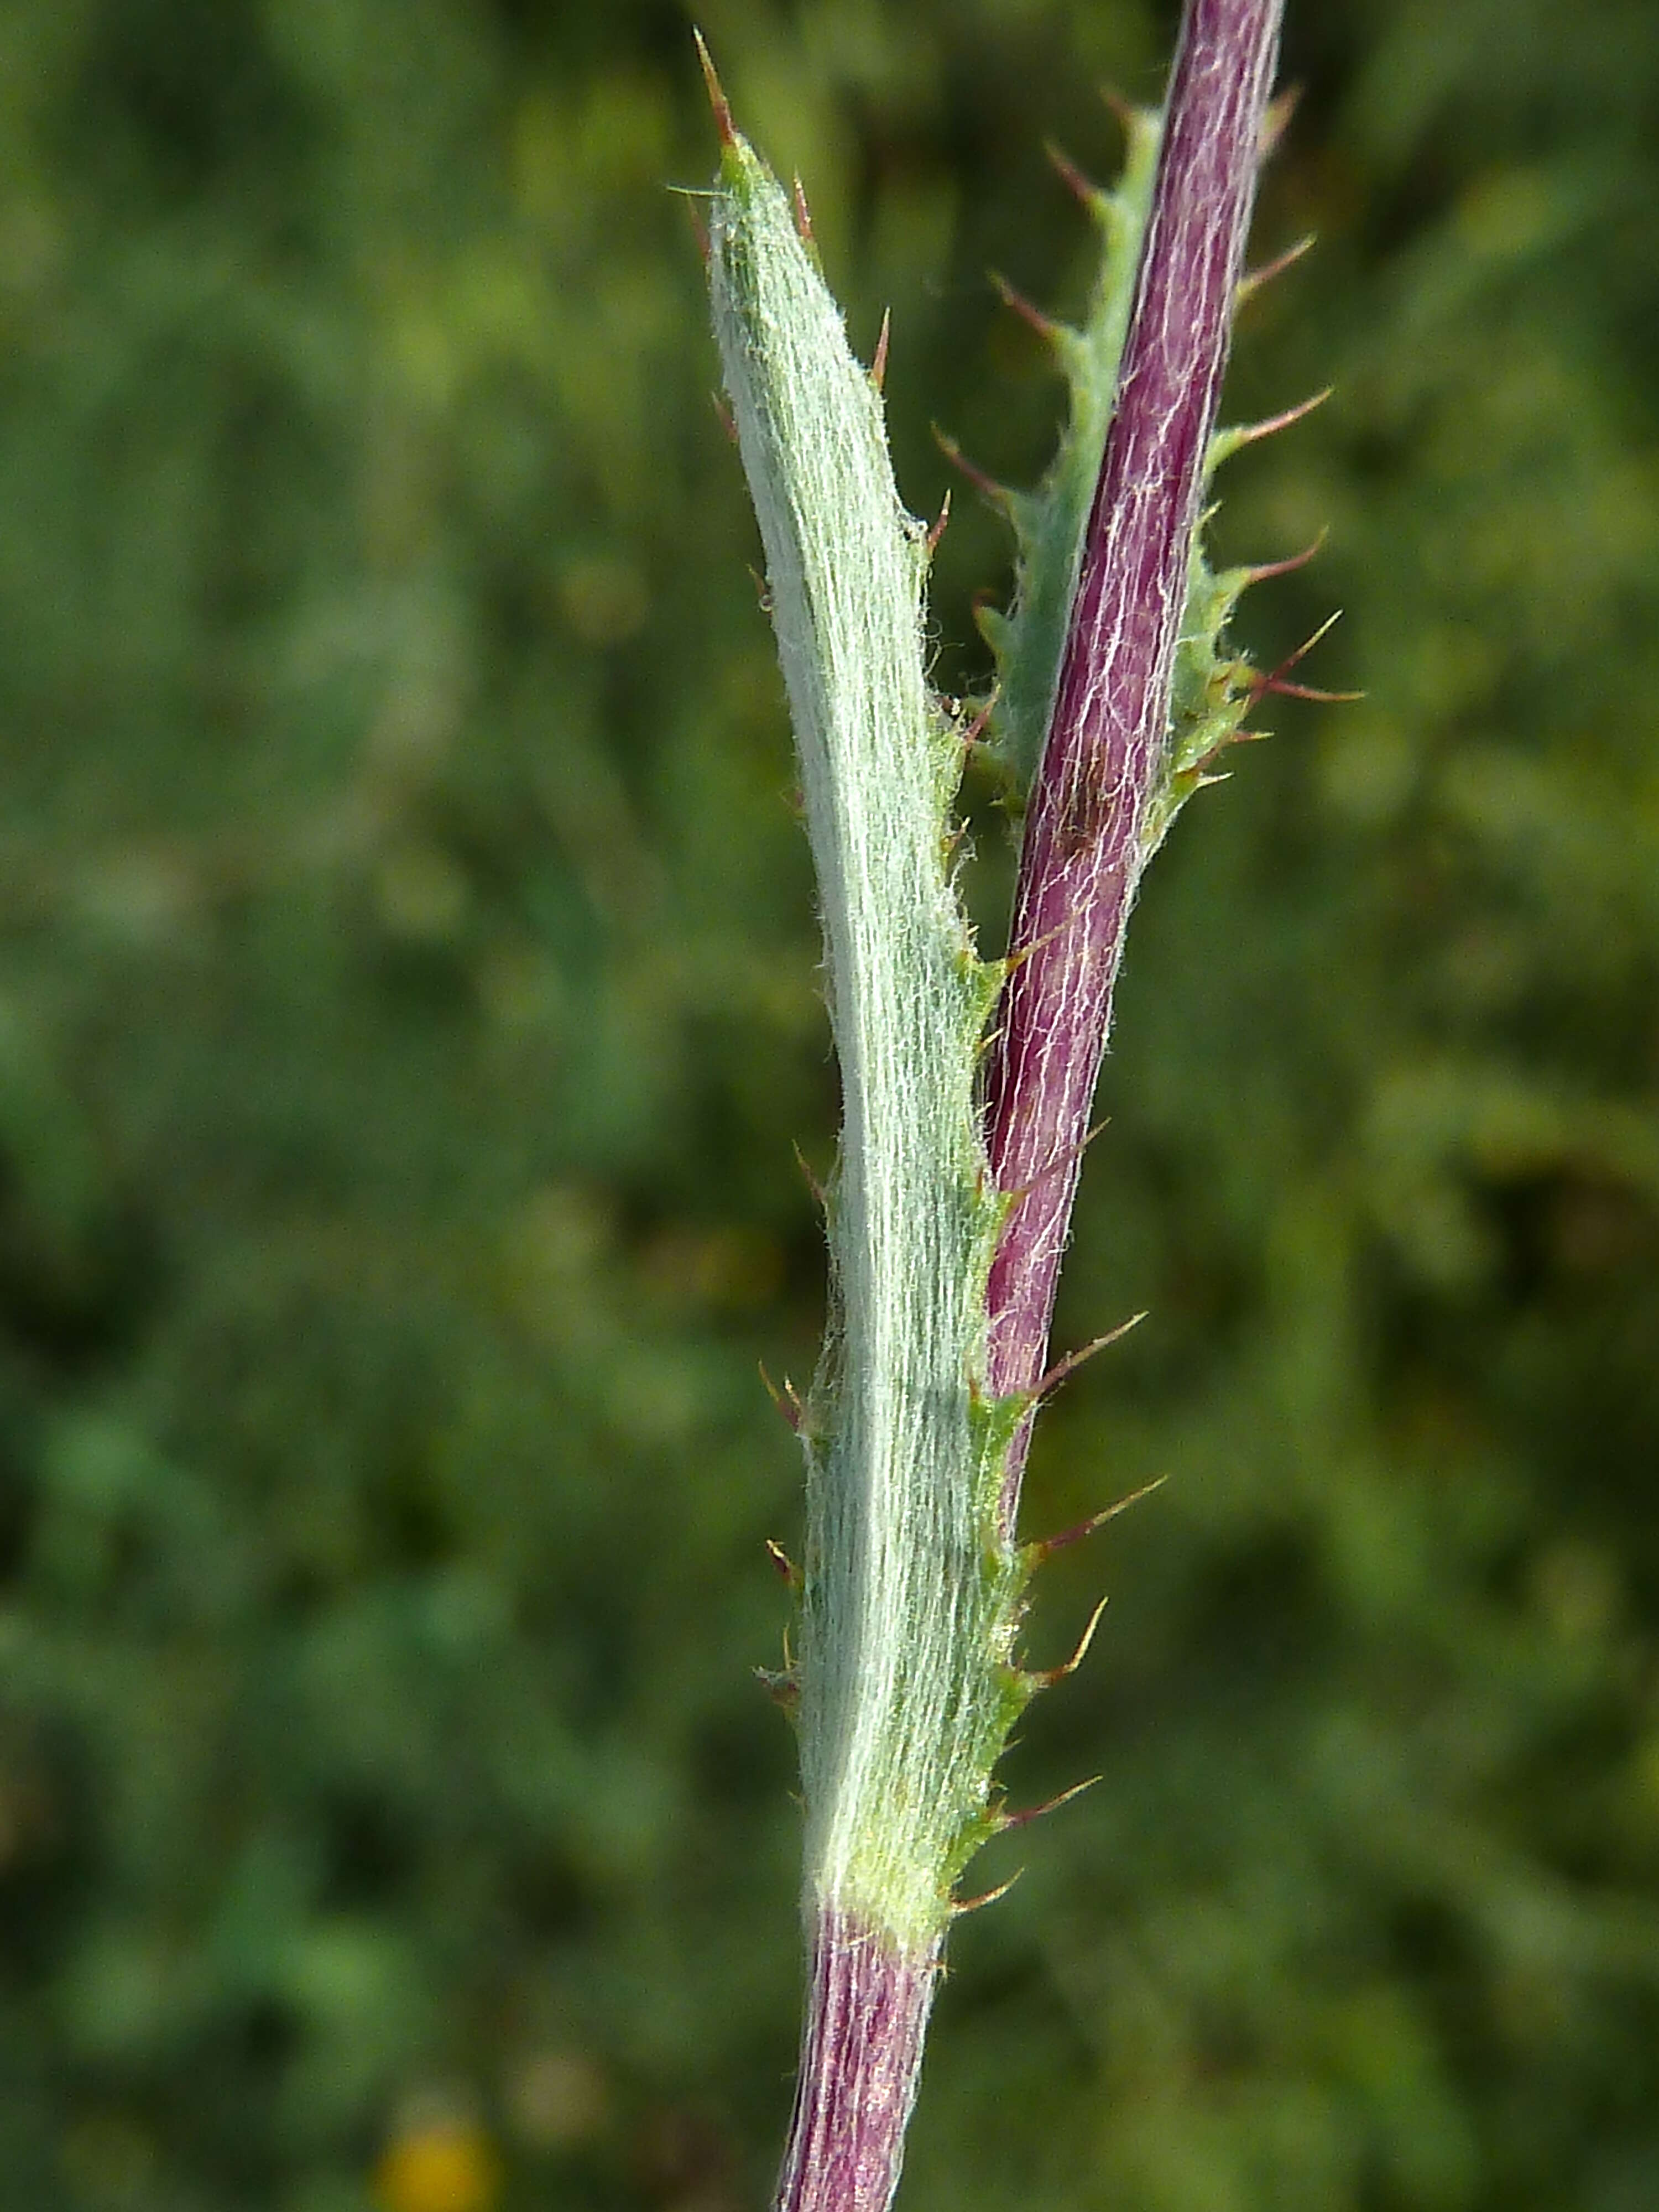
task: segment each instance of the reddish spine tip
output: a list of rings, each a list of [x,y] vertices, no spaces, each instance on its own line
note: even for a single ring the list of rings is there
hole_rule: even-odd
[[[781,1579],[793,1589],[799,1586],[799,1572],[782,1547],[775,1540],[769,1538],[764,1540],[765,1548]]]
[[[1127,134],[1133,132],[1137,115],[1136,106],[1115,86],[1106,82],[1098,88],[1103,102]]]
[[[1101,1352],[1119,1341],[1147,1317],[1144,1310],[1133,1315],[1115,1328],[1071,1352],[1050,1367],[1034,1388],[1033,1399],[1041,1399],[1048,1395],[1080,1367]]]
[[[1310,563],[1322,550],[1328,534],[1328,528],[1322,528],[1313,541],[1298,553],[1276,561],[1255,564],[1248,567],[1242,572],[1247,584],[1253,585],[1297,572]]]
[[[1026,813],[1012,944],[1029,947],[1063,926],[1066,940],[1009,972],[985,1085],[988,1158],[996,1186],[1018,1190],[1083,1130],[1104,1048],[1121,944],[1146,854],[1146,809],[1164,772],[1171,678],[1195,521],[1208,466],[1239,442],[1212,433],[1279,34],[1281,0],[1188,0],[1162,124],[1135,307],[1125,337],[1115,405],[1084,543],[1047,737]],[[989,1387],[997,1398],[1020,1399],[1043,1379],[1048,1331],[1075,1176],[1065,1173],[1031,1194],[1005,1226],[988,1285]],[[1010,1447],[999,1505],[1001,1527],[1012,1533],[1029,1422]],[[1149,152],[1150,124],[1115,103],[1138,155]]]
[[[988,725],[1000,698],[1000,686],[996,686],[975,712],[971,720],[960,733],[964,754],[969,752],[977,745]]]
[[[781,1389],[775,1385],[764,1364],[760,1362],[759,1368],[762,1381],[776,1409],[793,1431],[799,1435],[803,1423],[804,1410],[793,1384],[787,1377]],[[771,1539],[766,1539],[766,1547],[787,1580],[793,1579],[794,1570],[780,1547]]]
[[[1304,257],[1316,243],[1315,234],[1308,233],[1260,268],[1247,270],[1238,283],[1236,297],[1240,305],[1249,299]]]
[[[726,98],[706,44],[699,29],[693,26],[692,34],[703,76],[718,135],[723,149],[735,145],[737,137],[729,105]]]
[[[1028,1673],[1026,1680],[1038,1688],[1051,1688],[1077,1672],[1085,1658],[1109,1601],[1103,1595],[1096,1607],[1071,1657],[1057,1668]]]
[[[1256,442],[1273,435],[1302,420],[1326,403],[1332,396],[1334,387],[1328,386],[1275,416],[1223,433],[1235,446],[1241,447]]]
[[[1109,1124],[1109,1116],[1092,1125],[1080,1139],[1073,1142],[1068,1139],[1057,1146],[1047,1160],[1025,1184],[1005,1192],[1004,1195],[1018,1206],[1055,1174],[1079,1167],[1088,1147]],[[1001,968],[1005,979],[1049,941],[1063,933],[1063,925],[1048,938],[1006,955]]]
[[[1262,696],[1269,695],[1299,698],[1322,703],[1349,703],[1364,696],[1362,692],[1327,692],[1286,680],[1290,673],[1325,637],[1340,617],[1340,609],[1334,612],[1297,648],[1269,674],[1258,677],[1251,688],[1245,711],[1249,712]]]
[[[990,504],[1006,513],[1012,507],[1012,496],[1007,489],[966,457],[954,440],[935,424],[933,430],[935,441],[943,455]]]
[[[796,1163],[813,1199],[821,1212],[828,1212],[828,1200],[825,1187],[807,1160],[799,1144],[795,1143],[793,1147]]]
[[[951,1909],[953,1918],[959,1919],[995,1903],[1008,1893],[1020,1876],[1021,1869],[1005,1881],[990,1890],[967,1899],[954,1902]],[[1019,1824],[1017,1817],[1005,1825],[1012,1826]]]
[[[1085,1539],[1161,1487],[1167,1478],[1161,1475],[1074,1526],[1028,1547],[1028,1554],[1034,1566],[1040,1565],[1056,1553]]]
[[[886,308],[884,313],[870,372],[872,381],[878,393],[884,391],[889,350],[890,331],[890,308]]]
[[[1357,703],[1367,696],[1362,690],[1335,690],[1270,678],[1261,687],[1257,696],[1270,695],[1321,704]],[[1257,737],[1263,733],[1252,732],[1240,733],[1251,738]]]
[[[1005,305],[1021,319],[1046,343],[1052,344],[1059,336],[1060,325],[1010,284],[997,270],[989,271],[990,281]]]
[[[803,245],[815,250],[815,239],[810,209],[801,178],[797,173],[792,178],[792,206],[796,231]]]
[[[708,228],[697,204],[696,199],[688,193],[685,197],[685,205],[705,272],[708,274],[712,266],[712,246]]]
[[[1085,209],[1091,209],[1101,196],[1098,189],[1054,142],[1045,142],[1045,152],[1051,165],[1060,178]]]
[[[999,1828],[1004,1832],[1025,1826],[1064,1806],[1097,1785],[1104,1778],[1097,1773],[1060,1792],[1042,1804],[1020,1812],[1003,1814],[999,1820]]]

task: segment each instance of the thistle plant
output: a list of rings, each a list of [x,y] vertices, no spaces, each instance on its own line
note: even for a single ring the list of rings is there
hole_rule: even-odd
[[[1100,234],[1101,270],[1085,327],[1042,326],[1070,385],[1069,422],[1055,461],[1033,495],[981,483],[1015,530],[1017,589],[1011,611],[985,623],[998,669],[994,696],[969,722],[931,693],[923,608],[934,536],[908,514],[896,490],[883,425],[881,358],[867,371],[852,356],[801,214],[740,135],[709,72],[723,150],[708,236],[714,319],[736,431],[757,516],[819,889],[843,1114],[838,1166],[826,1197],[833,1316],[811,1390],[792,1411],[806,1457],[807,1525],[794,1662],[773,1684],[797,1718],[806,1826],[803,1905],[808,1976],[797,2100],[776,2201],[782,2212],[882,2212],[895,2191],[928,2013],[963,1871],[983,1842],[1013,1821],[994,1778],[1010,1729],[1036,1693],[1075,1668],[1030,1670],[1018,1650],[1028,1578],[1052,1547],[1017,1539],[1019,1480],[1036,1409],[1076,1358],[1049,1367],[1049,1319],[1130,908],[1149,857],[1265,690],[1304,688],[1256,672],[1225,645],[1226,623],[1255,569],[1212,570],[1199,539],[1206,484],[1225,455],[1285,421],[1218,432],[1215,416],[1268,110],[1279,0],[1188,0],[1164,114],[1127,113],[1127,159],[1115,191],[1073,179]],[[1007,956],[979,957],[956,892],[953,804],[969,742],[983,742],[1024,825]]]

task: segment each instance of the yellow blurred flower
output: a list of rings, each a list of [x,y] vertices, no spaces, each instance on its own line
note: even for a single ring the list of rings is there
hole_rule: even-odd
[[[374,2177],[375,2197],[386,2212],[489,2212],[497,2201],[501,2185],[500,2163],[487,2135],[477,2123],[460,2118],[433,2118],[407,2124],[388,2144]]]

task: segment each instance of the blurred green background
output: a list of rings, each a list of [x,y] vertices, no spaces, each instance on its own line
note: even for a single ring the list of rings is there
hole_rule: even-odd
[[[775,1658],[787,1607],[761,1545],[799,1528],[797,1457],[756,1376],[809,1370],[822,1310],[821,1243],[790,1141],[826,1166],[836,1115],[808,872],[740,472],[708,401],[716,377],[687,204],[714,152],[682,5],[647,0],[14,0],[0,21],[0,2205],[7,2212],[733,2212],[763,2201],[790,2095],[796,1981],[792,1743],[750,1674]],[[1262,194],[1259,255],[1316,228],[1319,251],[1246,313],[1229,407],[1256,415],[1335,382],[1321,414],[1228,471],[1222,552],[1271,558],[1331,528],[1322,560],[1246,602],[1239,637],[1269,666],[1339,603],[1349,613],[1304,672],[1365,703],[1274,708],[1276,735],[1183,818],[1140,903],[1058,1329],[1069,1345],[1145,1305],[1152,1318],[1069,1387],[1036,1449],[1026,1522],[1042,1533],[1161,1473],[1158,1497],[1048,1571],[1030,1646],[1059,1657],[1104,1580],[1115,1600],[1086,1673],[1036,1711],[1006,1771],[1017,1802],[1102,1771],[1093,1794],[982,1862],[1024,1881],[957,1936],[904,2185],[913,2212],[1651,2212],[1659,2177],[1659,18],[1643,0],[1291,0],[1285,68],[1304,100]],[[890,301],[892,434],[908,502],[931,514],[948,481],[929,421],[1018,481],[1047,459],[1059,387],[985,272],[1074,311],[1088,283],[1086,224],[1043,160],[1045,137],[1103,175],[1117,154],[1100,82],[1156,99],[1174,13],[1133,0],[706,0],[699,13],[744,125],[809,187],[826,264],[866,355]],[[944,689],[983,681],[971,598],[1007,588],[999,526],[959,495],[933,615]],[[1009,873],[1000,823],[975,787],[976,896],[994,917]]]

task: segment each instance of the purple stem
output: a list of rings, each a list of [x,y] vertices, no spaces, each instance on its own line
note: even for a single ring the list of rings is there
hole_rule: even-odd
[[[884,2212],[896,2186],[906,2128],[915,2094],[927,2020],[939,1964],[939,1945],[919,1955],[905,1954],[847,1914],[828,1908],[814,1932],[799,2070],[789,2138],[775,2203],[776,2212]]]
[[[1208,441],[1214,424],[1255,188],[1265,108],[1274,67],[1282,0],[1188,0],[1172,77],[1136,300],[1084,550],[1050,729],[1027,816],[1010,945],[1017,963],[1005,988],[987,1083],[988,1148],[996,1188],[1025,1193],[1012,1214],[989,1278],[989,1382],[999,1395],[1034,1389],[1045,1372],[1050,1318],[1129,912],[1140,874],[1146,805],[1163,772],[1173,663]],[[1012,1448],[1001,1502],[1005,1534],[1012,1538],[1030,1421]]]
[[[1129,908],[1140,871],[1143,817],[1163,763],[1173,659],[1207,441],[1212,429],[1254,188],[1282,0],[1188,0],[1172,82],[1135,308],[1085,549],[1049,738],[1028,814],[1011,945],[1019,959],[1006,987],[988,1083],[988,1146],[997,1188],[1028,1193],[1012,1213],[990,1277],[990,1383],[999,1394],[1032,1389],[1043,1375],[1052,1304]],[[897,2180],[941,1947],[911,1954],[831,1905],[814,1927],[797,2096],[775,2212],[887,2212]],[[1023,1436],[1012,1455],[1002,1511],[1011,1536],[1025,1448]]]

